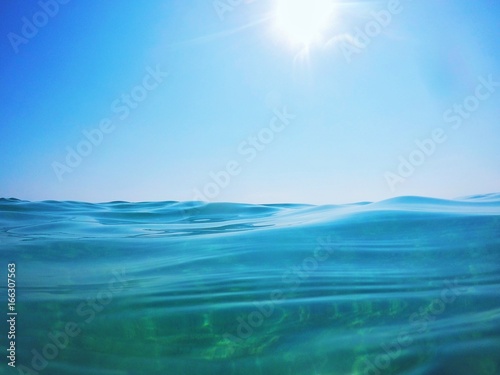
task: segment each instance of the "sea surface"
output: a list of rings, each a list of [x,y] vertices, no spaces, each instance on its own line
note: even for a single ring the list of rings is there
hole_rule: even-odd
[[[16,368],[8,366],[7,314],[2,317],[0,326],[1,374],[94,375],[368,375],[391,374],[420,375],[500,375],[500,193],[447,200],[405,196],[384,201],[322,206],[291,204],[252,204],[184,202],[113,202],[97,204],[67,201],[30,202],[14,199],[0,199],[1,311],[7,312],[7,264],[15,263],[16,291]]]

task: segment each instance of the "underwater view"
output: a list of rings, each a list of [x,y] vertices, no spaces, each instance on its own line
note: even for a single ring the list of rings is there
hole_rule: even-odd
[[[448,200],[404,196],[374,203],[366,202],[342,205],[252,204],[185,202],[114,202],[97,204],[68,201],[31,202],[14,199],[0,199],[0,254],[5,263],[15,264],[16,290],[16,369],[2,367],[3,373],[62,375],[208,374],[237,375],[367,375],[390,374],[419,375],[499,375],[500,367],[500,194],[492,194]],[[2,278],[7,277],[7,264],[2,264]],[[4,320],[1,331],[8,332],[8,323]],[[2,343],[2,352],[10,350]]]
[[[0,312],[0,375],[500,375],[500,0],[413,0],[0,0]]]

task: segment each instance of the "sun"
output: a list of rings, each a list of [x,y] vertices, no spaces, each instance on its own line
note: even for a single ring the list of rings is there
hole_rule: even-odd
[[[321,40],[324,31],[330,24],[334,11],[334,0],[276,0],[275,20],[277,29],[293,44],[297,44],[303,47],[307,47],[313,43]]]

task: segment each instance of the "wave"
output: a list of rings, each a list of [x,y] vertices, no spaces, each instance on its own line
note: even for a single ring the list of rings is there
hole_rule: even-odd
[[[399,197],[377,202],[363,202],[340,205],[210,203],[202,202],[116,202],[94,203],[67,201],[32,202],[15,199],[0,199],[0,255],[17,265],[20,324],[18,362],[29,366],[35,349],[41,354],[55,332],[61,332],[68,322],[75,322],[82,331],[47,365],[47,374],[166,374],[315,374],[493,375],[500,374],[500,205],[500,194],[485,194],[449,200],[420,197]]]

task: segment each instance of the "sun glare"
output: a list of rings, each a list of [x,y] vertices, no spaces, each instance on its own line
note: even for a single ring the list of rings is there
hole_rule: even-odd
[[[303,47],[307,47],[314,42],[320,40],[322,36],[322,32],[327,28],[331,20],[334,9],[333,0],[276,0],[276,26],[292,43],[301,45]]]

